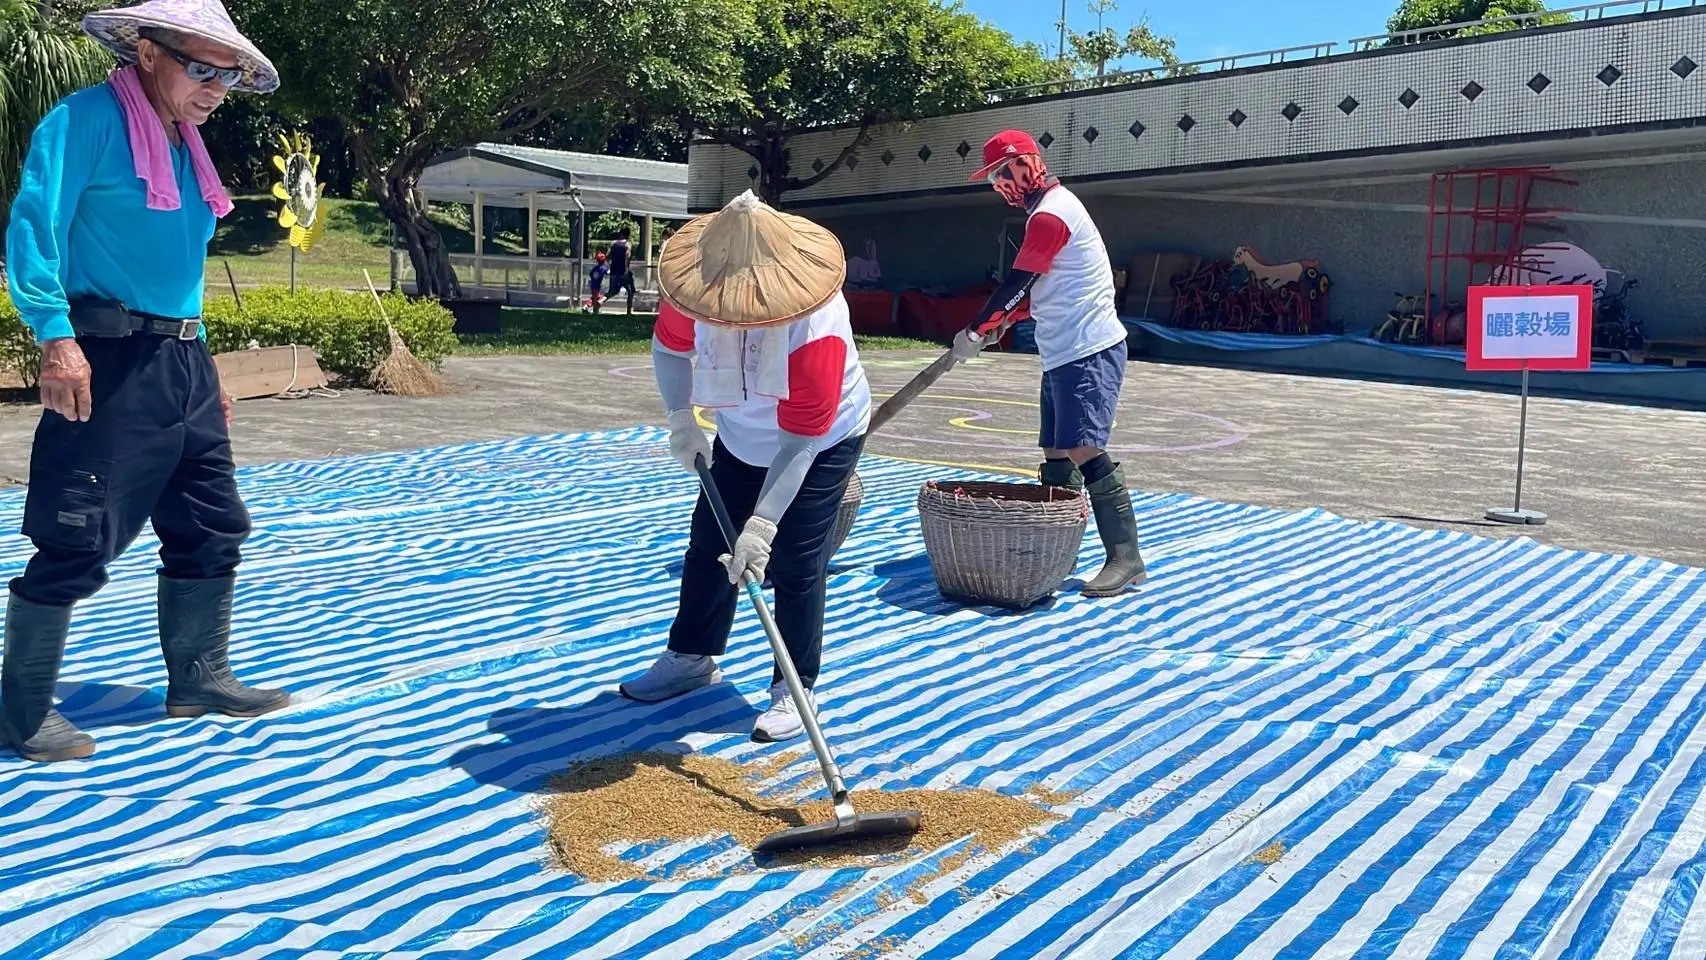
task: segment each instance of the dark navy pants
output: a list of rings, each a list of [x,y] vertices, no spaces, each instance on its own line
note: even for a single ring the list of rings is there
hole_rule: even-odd
[[[1081,447],[1106,448],[1110,439],[1120,399],[1128,356],[1127,344],[1123,340],[1113,346],[1044,373],[1041,382],[1039,446],[1065,451]]]
[[[803,685],[812,688],[819,673],[830,541],[839,506],[863,448],[864,437],[859,435],[819,452],[795,498],[780,521],[766,570],[774,589],[774,619]],[[720,656],[725,652],[741,588],[732,585],[718,557],[731,551],[702,490],[693,517],[682,577],[678,612],[670,632],[669,648],[682,654]],[[768,467],[745,464],[728,451],[718,439],[714,442],[711,474],[737,533],[753,513]],[[773,668],[772,684],[783,681],[779,668]]]
[[[126,337],[80,337],[78,341],[91,367],[92,417],[80,423],[44,409],[34,440],[22,531],[37,547],[23,574],[10,582],[11,590],[29,602],[65,606],[92,596],[107,583],[107,565],[131,545],[149,520],[160,541],[161,574],[176,579],[214,579],[232,574],[240,560],[240,547],[250,531],[250,518],[238,492],[216,368],[204,342],[139,333]]]

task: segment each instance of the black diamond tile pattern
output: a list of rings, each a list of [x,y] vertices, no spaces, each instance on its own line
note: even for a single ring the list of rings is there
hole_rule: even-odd
[[[1601,83],[1608,87],[1612,86],[1624,74],[1614,65],[1608,65],[1595,76]]]
[[[1685,55],[1669,68],[1671,72],[1680,78],[1685,79],[1693,73],[1698,68],[1698,64],[1686,55]]]
[[[1241,110],[1236,109],[1228,116],[1228,121],[1235,129],[1240,127],[1248,118]]]
[[[814,159],[812,166],[813,171],[817,173],[821,173],[825,165],[821,158]]]
[[[1281,114],[1289,121],[1294,121],[1301,114],[1302,110],[1295,102],[1289,102],[1286,107],[1282,109]]]
[[[1485,91],[1483,87],[1474,81],[1470,81],[1460,92],[1463,97],[1472,102],[1480,96]]]
[[[955,152],[960,156],[962,160],[966,158],[972,149],[970,145],[967,141],[961,141]]]
[[[1147,128],[1139,121],[1135,121],[1128,130],[1128,132],[1134,140],[1140,138]]]
[[[917,154],[921,162],[928,162],[933,153],[927,144],[921,147]]]
[[[760,173],[759,169],[756,165],[752,165],[747,172],[749,179],[757,179]]]
[[[858,166],[859,160],[857,153],[849,155],[845,165],[850,169],[854,169]]]
[[[1346,96],[1338,105],[1338,109],[1347,116],[1351,115],[1357,108],[1360,104],[1352,96]]]
[[[894,152],[886,149],[879,159],[886,166],[892,164],[895,158]]]
[[[1055,140],[1050,132],[1046,131],[1038,140],[1039,145],[1045,150],[1049,148]]]
[[[1089,144],[1093,144],[1099,136],[1099,132],[1095,126],[1090,126],[1082,134],[1083,139]]]
[[[1407,110],[1411,108],[1419,101],[1420,97],[1412,88],[1407,88],[1398,98],[1399,103]]]
[[[1551,80],[1542,73],[1536,73],[1526,85],[1537,95],[1543,93],[1551,84]]]
[[[1196,125],[1196,122],[1190,115],[1186,114],[1178,121],[1177,125],[1180,130],[1187,133]]]

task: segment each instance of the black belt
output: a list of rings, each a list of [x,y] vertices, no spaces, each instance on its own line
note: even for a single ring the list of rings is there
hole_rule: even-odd
[[[121,302],[91,298],[80,298],[70,302],[70,319],[75,332],[80,336],[111,337],[125,337],[139,332],[186,340],[198,339],[204,322],[199,318],[169,318],[133,310]]]

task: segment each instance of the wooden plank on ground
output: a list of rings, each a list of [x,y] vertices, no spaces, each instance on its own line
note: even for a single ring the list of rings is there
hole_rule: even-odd
[[[317,361],[317,356],[311,347],[289,345],[217,354],[214,358],[224,389],[236,399],[274,396],[288,390],[306,390],[326,387],[328,382]]]

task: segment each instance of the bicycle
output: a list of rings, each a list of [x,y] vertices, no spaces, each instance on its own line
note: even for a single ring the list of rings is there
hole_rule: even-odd
[[[1388,312],[1386,319],[1376,327],[1373,333],[1374,338],[1388,343],[1418,344],[1423,340],[1429,312],[1424,305],[1422,296],[1397,293],[1398,301],[1394,309]]]

